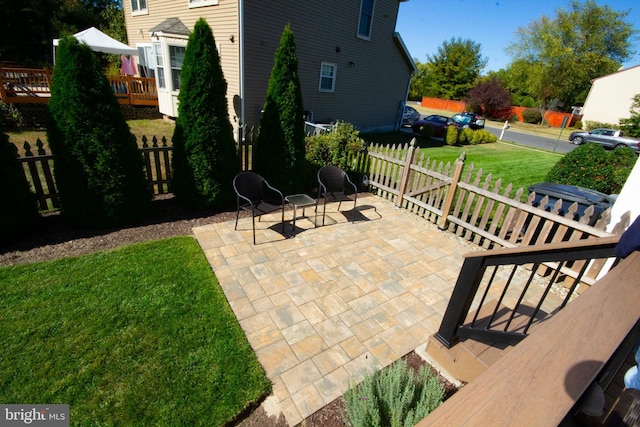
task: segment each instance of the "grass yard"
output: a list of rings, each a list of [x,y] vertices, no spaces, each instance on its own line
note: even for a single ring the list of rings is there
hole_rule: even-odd
[[[0,268],[0,329],[4,332],[0,350],[0,401],[7,403],[69,403],[71,425],[140,425],[168,426],[223,425],[251,404],[270,392],[271,385],[234,316],[199,245],[192,237],[178,237],[159,241],[128,246],[121,249],[50,262]]]
[[[524,193],[526,196],[528,186],[543,180],[551,168],[561,159],[563,155],[501,142],[477,145],[455,146],[448,146],[439,139],[433,139],[425,140],[412,134],[399,132],[390,134],[363,134],[365,141],[383,145],[409,143],[415,136],[422,155],[438,162],[454,162],[464,151],[466,154],[465,171],[472,162],[475,170],[483,169],[483,181],[487,174],[492,173],[493,183],[500,177],[503,183],[502,189],[511,182],[513,186],[512,196],[519,187],[526,189]]]

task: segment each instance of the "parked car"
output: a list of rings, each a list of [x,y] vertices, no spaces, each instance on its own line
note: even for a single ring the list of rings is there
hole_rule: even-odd
[[[402,126],[412,126],[416,120],[420,119],[421,115],[415,108],[409,106],[405,106],[404,109],[402,120]]]
[[[414,132],[418,133],[427,125],[431,125],[434,130],[433,137],[441,137],[444,135],[444,131],[448,126],[453,125],[453,121],[448,117],[440,115],[430,115],[425,117],[414,122],[412,126]]]
[[[463,112],[455,115],[451,117],[451,119],[458,130],[465,128],[470,128],[474,130],[479,129],[483,129],[485,126],[485,119],[481,116],[475,113]]]
[[[579,131],[573,132],[570,134],[568,139],[575,144],[578,145],[588,142],[595,142],[607,149],[617,148],[627,146],[632,149],[637,153],[640,151],[639,146],[639,139],[624,137],[622,131],[618,130],[602,128],[598,128],[587,132]]]
[[[552,210],[555,203],[560,199],[562,200],[562,206],[559,213],[563,215],[567,213],[569,208],[573,203],[578,202],[578,207],[573,219],[577,220],[583,216],[586,209],[590,206],[594,205],[594,214],[590,219],[588,225],[594,225],[606,209],[613,205],[616,199],[617,195],[609,195],[593,190],[576,186],[544,182],[535,184],[529,187],[529,193],[535,192],[535,196],[533,206],[538,206],[548,211]],[[545,196],[549,196],[549,200],[546,206],[539,206],[541,201]]]

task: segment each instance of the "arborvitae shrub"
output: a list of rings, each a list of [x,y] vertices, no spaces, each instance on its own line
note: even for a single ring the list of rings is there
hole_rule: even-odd
[[[473,130],[469,128],[464,128],[459,131],[458,136],[458,143],[462,145],[464,145],[471,144],[473,140],[474,130]]]
[[[367,374],[361,384],[355,386],[351,386],[343,396],[346,412],[343,416],[344,423],[349,426],[386,426],[395,427],[415,425],[441,404],[444,396],[444,389],[438,378],[430,373],[431,371],[423,366],[415,377],[412,369],[407,369],[406,362],[402,359],[383,370]]]
[[[143,159],[99,62],[89,47],[68,36],[60,40],[55,70],[52,77],[47,134],[54,158],[56,184],[59,191],[63,215],[66,220],[76,225],[98,227],[129,223],[144,216],[150,209],[151,193],[143,168]]]
[[[536,124],[537,124],[541,123],[542,119],[542,115],[540,111],[538,109],[534,108],[526,108],[522,113],[523,119],[525,123]]]
[[[588,143],[580,146],[568,153],[554,165],[546,177],[546,181],[589,188],[607,194],[619,193],[630,172],[637,158],[631,149],[625,148],[616,149],[608,152],[600,145],[595,143]]]
[[[3,203],[3,207],[0,211],[0,243],[5,243],[22,235],[28,234],[37,224],[38,214],[35,197],[31,192],[20,163],[17,159],[17,148],[12,144],[0,125],[0,198]]]
[[[304,186],[305,156],[305,142],[302,94],[298,71],[295,38],[288,24],[284,30],[276,53],[267,91],[266,97],[255,146],[255,170],[266,178],[273,185],[285,193],[294,193],[302,191]]]
[[[173,139],[174,150],[173,155],[173,190],[177,199],[187,206],[199,209],[219,209],[231,203],[234,197],[232,182],[239,169],[239,163],[233,137],[233,130],[229,120],[226,94],[227,88],[213,34],[205,19],[201,17],[194,26],[194,31],[190,34],[182,66],[178,113]]]
[[[446,128],[445,139],[446,144],[452,146],[457,144],[458,142],[458,132],[457,128],[453,126],[450,126]]]

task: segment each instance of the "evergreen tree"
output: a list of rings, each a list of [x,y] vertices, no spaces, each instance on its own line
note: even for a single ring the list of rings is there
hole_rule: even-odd
[[[98,227],[127,223],[142,217],[150,208],[151,193],[143,170],[143,160],[135,139],[124,119],[122,112],[96,57],[86,44],[81,44],[73,37],[67,36],[59,42],[56,65],[51,84],[51,99],[49,105],[48,139],[54,156],[56,182],[61,196],[62,212],[66,220],[76,225]]]
[[[27,181],[17,157],[16,147],[10,141],[0,126],[0,198],[3,202],[4,207],[0,211],[0,243],[4,243],[21,235],[27,234],[29,230],[33,228],[38,218],[38,214],[34,196],[31,192]]]
[[[256,143],[255,169],[282,191],[290,194],[302,191],[304,184],[305,154],[303,104],[294,36],[288,24],[282,34],[279,47],[276,52],[273,67],[270,78]]]
[[[193,208],[221,208],[233,200],[234,195],[232,181],[239,168],[232,127],[229,119],[226,94],[227,86],[222,70],[212,31],[204,18],[200,18],[196,23],[188,41],[180,78],[179,108],[173,139],[173,165],[174,169],[173,186],[174,195],[186,205]]]

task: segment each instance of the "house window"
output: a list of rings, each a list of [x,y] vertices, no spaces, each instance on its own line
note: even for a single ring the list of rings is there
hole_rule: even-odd
[[[216,5],[218,4],[218,0],[188,0],[188,4],[189,8],[194,8],[199,7]]]
[[[137,45],[138,53],[138,71],[141,77],[146,77],[155,78],[155,61],[154,57],[152,53],[152,49],[151,45]]]
[[[185,51],[185,47],[181,46],[173,46],[169,45],[169,54],[171,71],[172,85],[173,90],[175,91],[179,90],[180,86],[180,78],[181,70],[184,58]]]
[[[361,0],[361,5],[359,18],[358,31],[358,38],[370,39],[371,31],[373,16],[374,6],[375,0]]]
[[[147,7],[146,0],[131,0],[131,3],[132,15],[142,14],[146,14],[147,12]]]
[[[160,89],[166,89],[166,83],[164,69],[164,57],[161,43],[153,43],[154,51],[154,57],[155,63],[157,84]]]
[[[319,89],[319,91],[324,92],[334,92],[335,88],[336,74],[336,64],[332,63],[322,62],[321,67]]]

